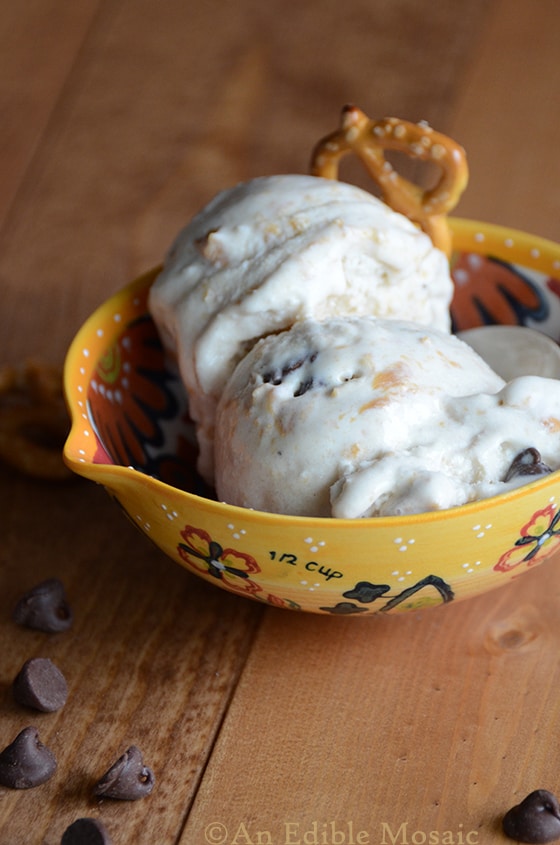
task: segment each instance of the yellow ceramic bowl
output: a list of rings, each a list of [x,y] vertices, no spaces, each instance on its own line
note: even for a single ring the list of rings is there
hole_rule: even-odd
[[[89,318],[72,343],[65,366],[65,389],[73,424],[63,453],[72,470],[104,486],[141,530],[171,558],[191,572],[227,590],[280,607],[330,614],[366,615],[378,612],[393,613],[463,599],[498,586],[546,559],[560,544],[560,472],[555,472],[507,494],[445,511],[408,516],[351,520],[292,517],[242,509],[217,502],[203,486],[194,469],[196,448],[185,395],[175,370],[165,356],[146,306],[148,290],[158,270],[153,270],[112,297]],[[456,331],[487,323],[524,324],[560,338],[560,246],[519,232],[464,220],[452,220],[454,251],[451,266],[457,289],[452,311]]]

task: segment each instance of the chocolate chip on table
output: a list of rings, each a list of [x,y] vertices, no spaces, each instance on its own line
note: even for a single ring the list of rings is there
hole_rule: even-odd
[[[15,622],[29,628],[49,633],[53,633],[65,631],[71,627],[73,620],[73,615],[66,598],[64,586],[58,578],[50,578],[38,584],[22,596],[17,603],[13,613],[13,618]]]
[[[67,828],[62,837],[61,841],[61,845],[112,845],[112,841],[107,830],[101,821],[93,818],[84,817],[76,820]]]
[[[32,658],[25,662],[20,671],[14,680],[12,687],[14,698],[18,704],[43,712],[54,712],[62,708],[67,701],[68,689],[65,677],[55,664],[49,658]]]
[[[519,804],[511,808],[504,817],[502,825],[504,833],[509,837],[522,843],[549,843],[560,838],[560,808],[557,798],[547,790],[540,789],[532,792]]]
[[[139,749],[133,745],[118,759],[96,784],[94,792],[99,797],[123,800],[136,800],[150,794],[155,784],[153,771],[144,765],[142,755]]]
[[[57,767],[56,759],[53,754],[39,739],[38,730],[31,726],[22,730],[13,741],[0,754],[0,785],[14,789],[27,789],[41,785],[51,778]]]
[[[551,468],[542,461],[540,452],[535,447],[529,447],[522,451],[515,457],[504,478],[505,483],[517,477],[532,476],[538,476],[548,474],[552,472]]]

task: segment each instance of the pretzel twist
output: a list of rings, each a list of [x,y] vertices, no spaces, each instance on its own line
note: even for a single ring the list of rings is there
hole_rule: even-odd
[[[465,153],[462,147],[447,136],[435,131],[425,123],[413,123],[390,117],[372,121],[356,106],[346,106],[343,110],[340,128],[319,141],[312,154],[311,171],[313,175],[337,180],[340,160],[352,151],[360,158],[370,175],[379,184],[384,201],[394,210],[405,215],[420,226],[431,238],[435,246],[450,256],[451,240],[446,215],[457,203],[468,182],[468,170]],[[436,163],[442,172],[434,188],[424,189],[398,174],[384,154],[386,150],[396,150],[412,158]]]
[[[63,480],[73,476],[62,460],[62,446],[69,429],[69,423],[62,392],[62,382],[60,372],[55,368],[33,362],[27,362],[21,366],[6,366],[0,370],[0,461],[28,475],[48,480]]]

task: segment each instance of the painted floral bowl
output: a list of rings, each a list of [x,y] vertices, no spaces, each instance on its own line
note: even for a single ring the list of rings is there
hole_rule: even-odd
[[[358,520],[292,517],[249,510],[220,503],[198,478],[195,468],[196,447],[186,396],[173,364],[167,359],[147,309],[147,295],[158,269],[141,277],[104,303],[85,323],[70,346],[65,366],[65,391],[73,422],[63,455],[73,471],[103,485],[127,513],[132,521],[173,560],[198,576],[231,592],[279,607],[329,614],[369,615],[376,612],[393,613],[452,602],[495,588],[546,559],[560,544],[560,472],[554,472],[504,495],[444,511]],[[560,245],[519,232],[454,218],[452,268],[456,291],[451,313],[456,331],[493,323],[530,326],[557,340],[560,336]]]

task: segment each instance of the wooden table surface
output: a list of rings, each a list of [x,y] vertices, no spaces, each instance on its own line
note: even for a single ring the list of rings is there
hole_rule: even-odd
[[[505,843],[500,827],[502,813],[536,787],[560,791],[560,665],[560,582],[557,558],[495,592],[467,602],[396,618],[326,618],[261,607],[202,583],[163,556],[122,515],[102,489],[82,479],[56,485],[24,477],[0,467],[0,746],[5,747],[23,727],[33,723],[58,759],[58,771],[46,785],[26,791],[0,790],[0,845],[58,845],[65,828],[78,816],[100,817],[117,845],[373,845],[401,843]],[[306,170],[314,142],[337,126],[341,105],[353,101],[371,115],[423,119],[459,140],[468,151],[472,179],[457,214],[508,225],[557,240],[560,220],[560,6],[556,0],[448,0],[438,3],[416,0],[303,0],[299,2],[186,0],[4,0],[0,22],[0,363],[36,357],[59,366],[78,327],[94,308],[133,277],[158,262],[180,226],[219,189],[255,175]],[[76,617],[72,631],[48,636],[16,626],[10,617],[15,600],[34,583],[56,574],[64,582]],[[56,714],[34,714],[14,704],[10,683],[24,661],[33,656],[50,657],[64,671],[71,689],[67,705]],[[92,782],[132,743],[139,746],[158,780],[152,795],[134,803],[92,800]]]

